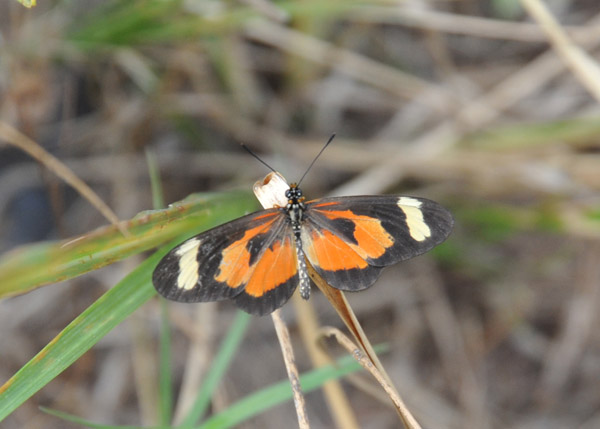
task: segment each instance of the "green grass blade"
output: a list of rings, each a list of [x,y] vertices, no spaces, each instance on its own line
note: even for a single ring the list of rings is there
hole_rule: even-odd
[[[200,427],[202,429],[224,429],[232,427],[272,407],[292,399],[292,391],[288,380],[284,380],[271,386],[261,390],[240,400],[221,412],[207,419]],[[321,387],[325,382],[342,377],[353,372],[357,371],[362,368],[351,356],[345,356],[338,360],[336,366],[331,365],[327,365],[311,371],[301,376],[300,380],[303,392],[307,393]]]
[[[195,425],[189,426],[203,429],[225,429],[238,424],[272,407],[292,399],[292,394],[288,379],[286,379],[248,396],[233,404],[222,412],[211,417],[199,426]],[[309,392],[319,388],[328,381],[342,377],[361,369],[360,365],[349,355],[337,360],[336,365],[327,365],[304,374],[300,378],[304,392]],[[96,429],[137,429],[137,426],[114,426],[95,423],[70,414],[55,410],[42,408],[46,412],[68,421]],[[243,326],[249,316],[240,317],[232,325],[229,336],[238,323]],[[378,353],[385,349],[381,346],[374,347]],[[162,429],[166,426],[158,426]]]
[[[67,247],[53,243],[48,245],[51,249],[44,248],[42,259],[39,252],[32,256],[28,252],[29,247],[20,253],[10,255],[0,263],[0,288],[5,288],[4,281],[20,286],[27,284],[31,285],[34,280],[53,278],[58,270],[48,258],[55,256],[59,259],[54,262],[66,277],[105,265],[114,258],[121,258],[162,241],[167,237],[178,236],[174,242],[158,251],[139,266],[80,315],[0,388],[0,421],[27,399],[64,370],[108,332],[156,293],[151,283],[151,274],[158,261],[178,242],[182,240],[182,235],[188,236],[223,220],[240,214],[243,208],[251,206],[249,194],[228,193],[204,197],[196,195],[175,204],[168,209],[137,215],[130,223],[133,237],[124,237],[115,230],[105,228]],[[86,266],[76,270],[76,263]],[[12,272],[19,280],[9,278]],[[45,270],[54,270],[49,276]],[[40,266],[35,265],[36,257]],[[160,237],[150,237],[155,233]]]
[[[0,298],[24,293],[43,285],[69,279],[163,244],[176,237],[185,234],[189,236],[200,232],[208,227],[224,222],[256,208],[256,201],[249,192],[230,192],[210,194],[195,194],[179,202],[173,204],[167,209],[141,212],[125,224],[132,236],[124,237],[114,226],[102,227],[75,240],[46,242],[23,246],[5,254],[0,259]]]
[[[180,426],[185,428],[193,427],[195,424],[205,412],[209,405],[214,392],[227,369],[237,350],[245,332],[251,316],[242,311],[238,311],[234,320],[217,354],[213,360],[213,364],[207,374],[207,376],[188,414]]]
[[[77,20],[67,31],[67,41],[71,42],[76,49],[88,54],[109,53],[120,47],[132,47],[170,43],[187,40],[202,41],[212,40],[240,30],[249,21],[263,17],[255,8],[238,5],[234,8],[224,9],[221,13],[204,16],[197,13],[190,13],[185,3],[179,0],[147,0],[143,2],[133,2],[113,1],[104,3],[93,9],[81,20]],[[369,5],[369,1],[343,0],[330,1],[314,0],[299,2],[294,0],[278,2],[276,7],[289,14],[290,19],[298,19],[338,17],[342,14],[360,12],[360,6]]]
[[[169,428],[169,426],[160,426],[146,427],[127,425],[110,425],[95,423],[77,416],[57,410],[51,409],[44,407],[40,407],[41,410],[46,413],[69,422],[73,423],[86,427],[94,429],[164,429]]]
[[[592,141],[600,136],[600,117],[578,118],[559,120],[553,120],[548,122],[512,125],[502,126],[475,133],[467,137],[461,144],[479,149],[494,150],[524,149],[544,145],[553,145],[558,141],[570,145],[576,146]]]
[[[168,307],[165,299],[160,299],[161,315],[159,352],[160,350],[159,373],[159,422],[163,425],[168,425],[172,417],[173,395],[172,387],[171,366],[171,334],[168,313]]]
[[[151,274],[158,261],[165,255],[172,246],[165,246],[142,263],[114,287],[107,292],[76,318],[36,355],[0,388],[0,421],[35,393],[63,371],[101,339],[105,335],[134,311],[156,294],[151,282]]]
[[[171,365],[171,336],[168,307],[166,300],[160,298],[160,330],[159,353],[158,408],[158,417],[160,425],[168,425],[172,417],[173,395],[172,388]],[[151,185],[153,206],[156,210],[164,207],[164,201],[160,177],[160,171],[157,164],[155,156],[151,150],[145,151]]]
[[[157,164],[156,158],[151,150],[145,150],[146,159],[150,181],[151,186],[153,207],[155,209],[160,209],[164,207],[164,198],[162,190],[161,180],[160,175],[160,171]]]

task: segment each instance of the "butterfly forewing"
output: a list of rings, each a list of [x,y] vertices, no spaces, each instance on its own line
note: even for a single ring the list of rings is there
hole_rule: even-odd
[[[357,196],[351,197],[324,198],[307,203],[302,235],[303,247],[310,262],[317,271],[331,286],[344,290],[359,290],[369,287],[377,278],[383,267],[417,256],[429,250],[446,239],[453,227],[453,218],[448,211],[435,202],[421,198],[398,196]]]
[[[292,234],[284,212],[278,209],[271,209],[249,215],[217,227],[189,239],[171,250],[158,264],[153,274],[153,282],[158,292],[168,299],[184,302],[195,302],[214,301],[232,298],[239,307],[252,314],[265,314],[281,306],[290,297],[298,283],[295,248],[292,244]]]

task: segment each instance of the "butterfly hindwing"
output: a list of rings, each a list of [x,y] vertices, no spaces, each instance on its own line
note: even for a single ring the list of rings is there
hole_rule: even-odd
[[[426,252],[446,239],[453,227],[453,219],[450,213],[438,204],[427,199],[401,196],[356,196],[350,197],[325,198],[306,203],[305,221],[303,225],[302,240],[306,256],[317,271],[331,286],[344,290],[360,290],[371,286],[379,275],[383,267],[408,259]]]
[[[293,237],[290,231],[279,238],[279,237],[266,246],[264,252],[253,266],[252,272],[243,292],[234,297],[234,302],[238,307],[252,314],[261,315],[267,314],[282,306],[291,297],[299,282],[296,250]]]
[[[285,214],[277,208],[251,214],[212,229],[187,240],[170,251],[158,264],[153,275],[153,283],[160,294],[169,299],[182,302],[201,302],[233,299],[237,306],[250,313],[260,315],[268,313],[281,306],[288,300],[298,284],[297,261],[293,237]]]
[[[378,276],[381,268],[370,266],[366,260],[356,251],[342,233],[342,229],[347,229],[339,224],[330,229],[324,228],[317,218],[311,218],[305,220],[302,230],[302,237],[303,249],[306,257],[317,272],[329,285],[345,290],[359,290],[367,287],[374,283]]]

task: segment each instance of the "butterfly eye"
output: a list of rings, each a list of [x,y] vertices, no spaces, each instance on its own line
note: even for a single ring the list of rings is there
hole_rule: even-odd
[[[289,199],[291,196],[291,190],[289,189],[285,191],[285,197]]]

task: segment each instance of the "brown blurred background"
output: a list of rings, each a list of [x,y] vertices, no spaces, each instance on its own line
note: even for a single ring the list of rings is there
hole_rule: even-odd
[[[249,187],[267,171],[238,146],[242,141],[291,181],[298,179],[332,132],[338,135],[302,184],[307,196],[395,193],[429,197],[448,207],[456,217],[456,228],[449,241],[432,253],[388,269],[372,289],[348,297],[372,342],[390,345],[381,359],[413,414],[426,428],[600,428],[600,336],[595,330],[600,291],[600,73],[600,5],[597,0],[532,1],[494,0],[341,2],[244,0],[232,1],[41,1],[33,10],[8,0],[0,2],[0,120],[20,130],[70,167],[124,220],[152,206],[145,151],[152,151],[159,165],[167,204],[194,192]],[[3,422],[3,428],[62,428],[71,426],[38,410],[41,404],[107,424],[153,424],[153,394],[143,379],[154,377],[159,311],[154,301],[135,314]],[[0,252],[26,243],[77,236],[108,222],[98,212],[48,170],[17,149],[0,142]],[[81,277],[0,302],[0,383],[4,382],[71,321],[142,259],[132,258]],[[253,319],[242,349],[213,401],[213,411],[286,376],[270,317]],[[196,365],[203,371],[233,318],[233,305],[174,306],[174,377],[179,389],[190,337],[180,328],[193,320],[204,325],[206,346]],[[372,380],[362,373],[360,381],[342,381],[362,428],[396,428],[400,423],[380,390],[360,387]],[[246,428],[295,427],[294,407],[289,402],[247,422]],[[314,428],[335,427],[318,391],[307,395],[309,415]],[[324,298],[315,292],[313,301],[323,324],[343,326]],[[301,371],[311,367],[297,335],[293,307],[283,309],[293,334]],[[534,8],[545,4],[560,25],[541,21]],[[574,45],[583,50],[587,62],[573,54]]]

